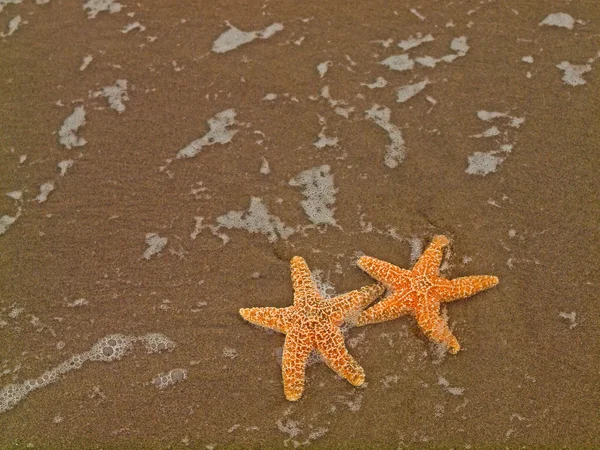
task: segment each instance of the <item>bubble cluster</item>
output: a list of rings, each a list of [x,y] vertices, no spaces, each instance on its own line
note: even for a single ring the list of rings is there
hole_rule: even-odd
[[[91,349],[89,358],[94,361],[102,361],[109,362],[121,359],[126,354],[133,348],[133,344],[137,338],[116,334],[112,335],[109,335],[99,340]]]
[[[187,369],[177,368],[171,370],[167,373],[162,373],[155,376],[152,382],[154,386],[161,390],[185,380],[187,377]]]
[[[20,384],[10,384],[0,390],[0,413],[10,410],[25,398],[31,392],[59,381],[60,377],[69,371],[81,368],[88,361],[97,361],[110,362],[119,360],[132,350],[135,342],[140,341],[149,353],[157,353],[165,350],[172,351],[175,345],[172,340],[160,333],[151,333],[139,337],[116,334],[105,336],[95,343],[90,350],[74,355],[57,366],[45,372],[37,378],[27,380]],[[183,369],[174,369],[165,375],[165,387],[183,380],[187,377],[187,372]],[[162,374],[157,377],[162,382]]]
[[[160,333],[150,333],[143,336],[136,338],[143,344],[145,348],[148,353],[158,353],[166,350],[171,351],[175,348],[175,343],[170,339],[164,335]]]
[[[28,392],[23,385],[12,384],[3,388],[0,392],[0,412],[3,412],[15,406],[19,402],[27,396]]]

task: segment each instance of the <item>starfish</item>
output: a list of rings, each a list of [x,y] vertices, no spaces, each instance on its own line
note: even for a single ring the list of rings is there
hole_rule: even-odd
[[[323,299],[311,277],[310,269],[303,258],[296,256],[291,261],[291,275],[294,292],[293,306],[283,308],[269,307],[245,308],[240,309],[241,317],[250,322],[286,334],[283,350],[282,371],[285,397],[290,401],[297,401],[301,396],[304,389],[306,364],[310,353],[314,350],[321,354],[326,364],[339,375],[355,386],[363,385],[365,377],[364,370],[348,352],[344,343],[344,339],[340,326],[348,317],[359,312],[383,293],[384,289],[380,284],[370,285],[330,299]]]
[[[366,256],[359,258],[358,265],[367,273],[391,290],[391,294],[359,315],[356,325],[361,326],[395,319],[408,313],[414,316],[420,329],[432,340],[446,345],[453,355],[461,349],[459,343],[450,330],[446,321],[440,314],[440,304],[468,297],[496,285],[499,281],[497,277],[484,275],[463,277],[450,280],[439,275],[439,267],[442,261],[443,249],[450,241],[444,236],[439,235],[434,237],[431,243],[410,271],[398,267],[387,262]]]

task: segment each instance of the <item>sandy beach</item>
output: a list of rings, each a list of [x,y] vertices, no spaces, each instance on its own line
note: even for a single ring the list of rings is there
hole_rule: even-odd
[[[215,2],[100,0],[0,0],[0,449],[181,449],[294,448],[337,449],[600,449],[600,319],[597,312],[599,275],[600,9],[596,1],[345,1]],[[474,275],[497,275],[500,284],[475,296],[442,305],[441,313],[462,347],[456,355],[429,340],[411,315],[362,327],[342,326],[347,350],[365,370],[366,382],[357,388],[338,376],[314,354],[308,360],[304,395],[293,403],[284,397],[281,363],[285,335],[254,326],[240,317],[239,308],[291,306],[294,298],[289,260],[303,256],[323,297],[333,297],[376,282],[355,264],[360,255],[369,255],[409,270],[437,234],[450,238],[440,270],[448,279]]]

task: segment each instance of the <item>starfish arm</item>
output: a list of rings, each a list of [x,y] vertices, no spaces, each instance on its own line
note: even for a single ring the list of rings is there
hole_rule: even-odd
[[[394,293],[361,313],[356,321],[356,325],[360,326],[392,320],[409,313],[411,311],[403,304],[403,300],[410,294],[406,293],[402,295],[398,293]]]
[[[291,316],[293,307],[280,308],[272,307],[258,307],[254,308],[243,308],[239,310],[240,315],[246,320],[256,325],[262,326],[283,333],[288,333],[290,326],[290,322],[289,317]]]
[[[435,236],[430,244],[420,257],[413,267],[412,271],[418,274],[437,275],[443,258],[443,248],[449,244],[448,238],[442,235]]]
[[[316,288],[312,279],[310,270],[305,260],[299,256],[294,256],[290,262],[290,266],[293,289],[294,289],[294,303],[298,302],[301,303],[306,296],[312,297],[316,291]]]
[[[328,305],[332,311],[330,316],[332,321],[336,324],[340,324],[350,314],[361,311],[365,307],[371,303],[384,292],[384,287],[379,284],[373,284],[336,297],[328,301]]]
[[[439,305],[431,305],[430,307],[422,309],[416,312],[416,319],[419,327],[428,338],[436,342],[444,344],[448,347],[448,351],[453,354],[457,353],[460,349],[460,346],[456,338],[452,333],[448,326],[447,321],[442,318],[439,312]]]
[[[305,368],[308,357],[314,347],[309,337],[302,330],[299,326],[291,329],[286,336],[283,350],[282,365],[282,372],[285,396],[288,401],[297,401],[302,395],[304,389],[305,379]]]
[[[336,326],[332,325],[328,328],[324,328],[315,341],[317,349],[323,357],[326,364],[340,376],[344,378],[355,386],[359,386],[363,384],[365,379],[365,374],[363,369],[353,357],[348,352],[345,346],[343,336],[341,330]]]
[[[451,280],[447,280],[447,288],[443,291],[443,295],[439,300],[443,302],[449,302],[463,298],[469,297],[479,292],[490,288],[498,284],[499,281],[497,277],[493,276],[481,275],[483,276],[472,276],[462,277]]]
[[[387,288],[391,288],[400,285],[404,281],[408,281],[410,275],[410,271],[398,267],[390,263],[368,256],[361,256],[357,262],[359,267],[372,277],[382,283]]]

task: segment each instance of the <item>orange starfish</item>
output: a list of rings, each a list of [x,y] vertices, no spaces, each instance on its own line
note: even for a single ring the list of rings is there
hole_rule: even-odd
[[[470,276],[449,280],[439,275],[439,267],[442,261],[443,249],[449,242],[445,236],[436,236],[410,271],[402,269],[387,262],[366,256],[359,258],[358,265],[392,292],[389,296],[361,313],[356,324],[359,326],[396,319],[400,316],[407,314],[413,315],[422,331],[432,340],[447,345],[451,354],[456,354],[461,347],[450,330],[446,321],[440,314],[440,304],[471,296],[478,292],[494,286],[500,281],[494,276]]]
[[[324,299],[313,282],[310,271],[304,259],[297,256],[291,259],[291,273],[294,292],[293,306],[282,308],[268,307],[246,308],[240,309],[241,317],[250,322],[286,334],[283,351],[282,370],[285,397],[292,402],[298,400],[303,393],[305,380],[305,366],[310,353],[315,350],[322,355],[327,365],[338,374],[355,386],[363,385],[365,377],[364,370],[347,351],[342,333],[339,327],[346,318],[354,312],[357,313],[383,293],[384,288],[376,283],[331,299]]]

